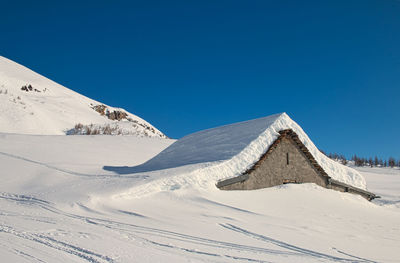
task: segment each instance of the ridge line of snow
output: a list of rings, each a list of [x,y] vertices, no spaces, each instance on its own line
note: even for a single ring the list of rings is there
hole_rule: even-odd
[[[118,124],[118,127],[122,134],[142,135],[150,137],[166,137],[163,133],[146,120],[129,112],[122,108],[107,105],[92,99],[73,90],[63,86],[52,80],[16,62],[2,56],[0,56],[0,113],[0,131],[7,133],[26,134],[57,135],[64,135],[76,125],[80,123],[84,125],[89,125],[94,124],[99,126],[112,125]],[[137,122],[130,122],[127,120],[111,120],[94,110],[93,106],[101,104],[106,106],[110,111],[117,110],[125,112],[127,116]],[[22,86],[31,85],[32,90],[21,90]]]

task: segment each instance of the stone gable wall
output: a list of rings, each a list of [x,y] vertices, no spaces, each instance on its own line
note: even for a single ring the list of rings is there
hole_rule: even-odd
[[[310,161],[291,138],[284,135],[279,141],[260,162],[256,164],[254,168],[248,171],[249,178],[244,181],[220,187],[223,190],[249,190],[270,187],[287,183],[315,183],[320,186],[327,187],[327,178],[320,175]],[[289,165],[287,162],[287,157],[289,157]]]

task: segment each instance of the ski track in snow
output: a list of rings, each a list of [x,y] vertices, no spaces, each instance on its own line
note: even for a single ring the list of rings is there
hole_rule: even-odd
[[[89,262],[97,263],[106,262],[114,262],[114,260],[108,257],[80,247],[61,241],[55,239],[44,235],[36,234],[31,234],[24,232],[20,232],[9,226],[1,225],[0,228],[0,232],[10,234],[20,238],[28,240],[66,253],[74,255]]]
[[[228,259],[237,261],[258,262],[272,262],[255,258],[243,257],[228,253],[230,251],[254,253],[256,255],[271,255],[287,257],[292,257],[304,260],[317,258],[319,260],[329,261],[352,262],[375,262],[353,256],[337,250],[337,252],[352,258],[349,259],[337,257],[302,248],[277,240],[262,235],[256,234],[231,224],[221,223],[219,225],[229,230],[234,231],[242,235],[275,245],[280,249],[275,249],[245,245],[200,237],[157,228],[148,227],[135,224],[125,223],[108,219],[90,216],[84,216],[63,211],[57,208],[50,202],[30,196],[7,193],[0,193],[0,199],[4,201],[13,202],[23,206],[36,206],[55,214],[55,215],[81,221],[92,226],[114,232],[121,236],[122,234],[127,235],[134,239],[139,240],[151,246],[156,246],[160,248],[174,253],[178,252],[201,255],[213,258]],[[82,248],[77,245],[58,240],[42,233],[30,233],[18,230],[1,222],[0,225],[0,233],[9,234],[19,238],[33,242],[56,250],[60,252],[70,254],[88,262],[100,263],[101,262],[116,262],[113,258],[88,249]],[[36,257],[20,250],[19,255],[34,258]],[[102,214],[93,210],[84,210],[93,214]],[[207,252],[211,249],[217,249],[221,253]],[[0,218],[10,214],[6,212],[0,213]],[[198,249],[199,246],[206,248],[202,250]],[[168,240],[167,243],[159,240]],[[175,241],[177,244],[170,243]],[[134,212],[133,216],[137,216]]]
[[[115,262],[111,257],[105,256],[87,249],[62,241],[56,239],[52,237],[37,233],[30,233],[23,231],[19,231],[12,227],[1,222],[0,227],[0,233],[10,234],[16,237],[31,241],[50,248],[76,256],[86,261],[95,263],[110,262]],[[85,217],[65,212],[53,207],[51,203],[34,197],[23,195],[4,193],[0,193],[0,199],[17,203],[24,206],[37,206],[54,214],[64,216],[75,219],[85,220]],[[9,215],[6,213],[2,213],[0,216]],[[22,255],[29,255],[23,252]],[[29,256],[33,258],[30,254]]]
[[[231,224],[219,224],[225,228],[237,232],[265,242],[271,243],[280,247],[288,249],[294,251],[313,257],[335,261],[346,262],[376,262],[358,257],[339,251],[335,249],[338,253],[354,258],[355,259],[349,259],[337,257],[329,255],[315,251],[310,250],[296,246],[259,234],[253,233],[244,229]]]

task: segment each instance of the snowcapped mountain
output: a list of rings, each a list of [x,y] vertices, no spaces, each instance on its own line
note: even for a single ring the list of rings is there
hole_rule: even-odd
[[[51,135],[80,134],[110,134],[137,135],[141,137],[154,137],[167,138],[164,134],[149,123],[135,115],[128,112],[123,109],[111,107],[86,97],[60,85],[46,78],[19,64],[1,56],[0,58],[0,132],[9,133]]]

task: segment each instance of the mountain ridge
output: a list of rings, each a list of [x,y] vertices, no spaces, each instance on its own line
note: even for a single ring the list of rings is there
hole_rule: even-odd
[[[26,67],[4,57],[0,55],[0,132],[6,133],[52,135],[81,134],[111,134],[134,135],[142,137],[152,137],[167,138],[164,134],[148,122],[141,118],[121,108],[110,106],[87,97],[63,86],[37,73]]]

